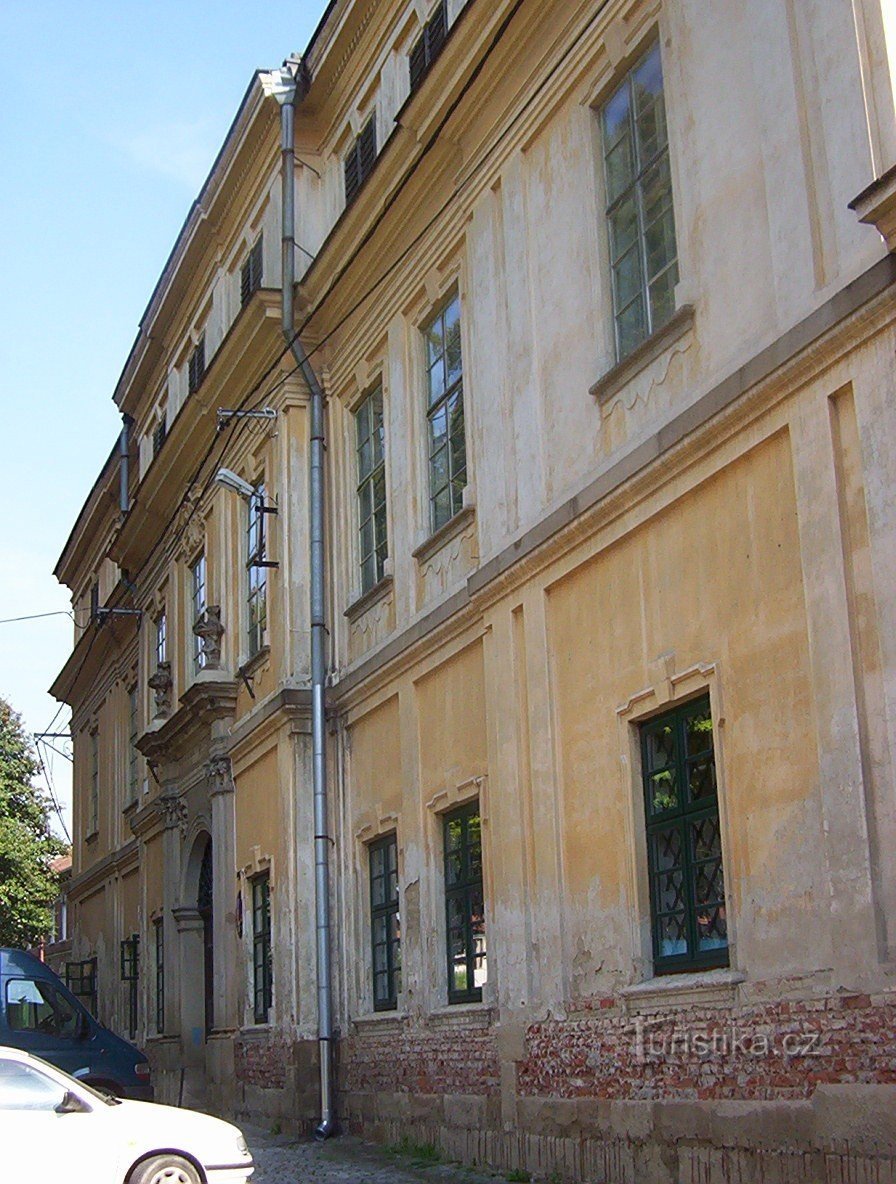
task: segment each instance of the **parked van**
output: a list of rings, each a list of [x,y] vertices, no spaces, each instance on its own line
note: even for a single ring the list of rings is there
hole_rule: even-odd
[[[149,1064],[143,1053],[99,1023],[84,1007],[52,970],[30,952],[0,947],[0,1044],[21,1049],[40,1057],[88,1084],[108,1090],[117,1096],[152,1101]]]

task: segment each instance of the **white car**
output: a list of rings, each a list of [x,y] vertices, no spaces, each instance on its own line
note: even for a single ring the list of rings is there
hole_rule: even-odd
[[[243,1135],[236,1127],[203,1113],[150,1103],[117,1099],[93,1089],[37,1057],[16,1049],[0,1046],[0,1179],[11,1184],[246,1184],[255,1169]]]

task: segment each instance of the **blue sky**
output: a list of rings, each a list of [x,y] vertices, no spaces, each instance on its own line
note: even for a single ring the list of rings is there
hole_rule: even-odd
[[[303,50],[325,7],[325,0],[270,0],[266,3],[108,0],[4,0],[0,22],[0,210],[3,232],[0,295],[0,493],[5,510],[0,558],[0,619],[68,609],[68,594],[51,574],[76,515],[116,437],[120,422],[110,397],[154,285],[192,201],[207,174],[255,69],[276,66],[291,52]],[[0,694],[22,713],[29,731],[45,730],[58,705],[45,693],[71,648],[72,622],[60,616],[0,625]],[[70,797],[70,768],[62,758],[52,756],[51,777],[66,806]],[[57,723],[67,724],[67,707]]]

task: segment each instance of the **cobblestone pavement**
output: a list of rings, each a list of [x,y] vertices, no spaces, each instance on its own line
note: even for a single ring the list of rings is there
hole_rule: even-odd
[[[319,1144],[311,1140],[271,1134],[259,1128],[246,1125],[242,1127],[256,1163],[252,1184],[392,1184],[498,1184],[503,1178],[483,1174],[456,1164],[441,1163],[427,1155],[424,1149],[399,1154],[346,1135]]]

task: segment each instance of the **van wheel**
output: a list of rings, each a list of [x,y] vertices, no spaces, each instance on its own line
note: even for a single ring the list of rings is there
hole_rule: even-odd
[[[127,1184],[202,1184],[201,1176],[193,1165],[181,1157],[170,1155],[162,1155],[150,1158],[137,1165],[127,1178]]]

